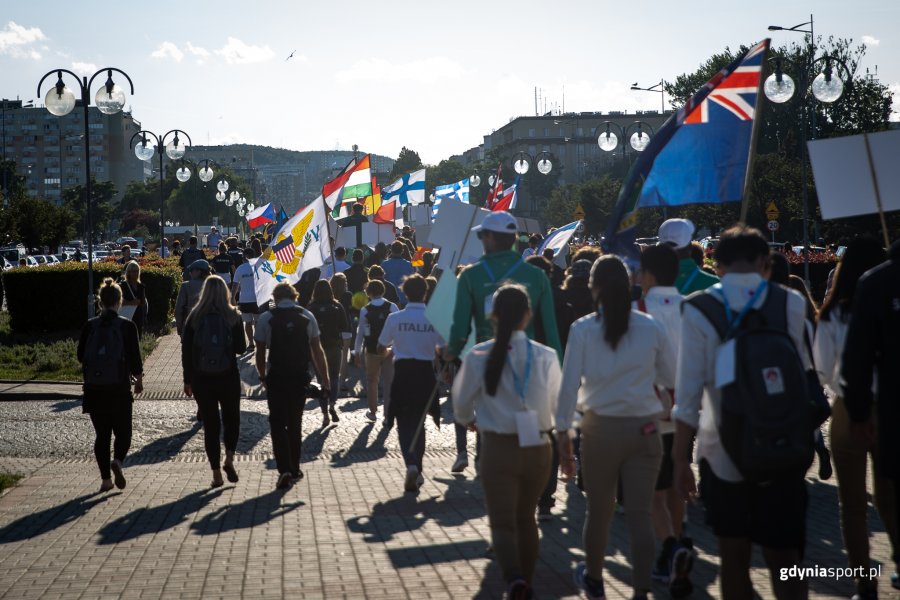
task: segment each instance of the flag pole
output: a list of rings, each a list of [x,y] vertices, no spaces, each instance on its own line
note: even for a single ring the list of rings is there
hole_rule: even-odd
[[[321,196],[322,200],[322,205],[326,215],[326,232],[329,242],[329,247],[331,258],[332,272],[332,276],[336,274],[336,265],[334,253],[334,241],[330,233],[330,230],[328,226],[328,219],[330,218],[334,220],[330,213],[330,211],[326,202],[323,188]]]
[[[756,104],[752,128],[749,151],[742,198],[740,218],[740,222],[746,223],[748,214],[749,205],[751,194],[751,177],[756,156],[756,149],[758,137],[759,127],[761,120],[763,108],[765,104],[763,100],[764,92],[763,88],[764,84],[763,72],[768,58],[771,40],[767,39],[766,47],[762,58],[756,98]]]
[[[868,162],[872,179],[876,203],[877,208],[882,228],[885,244],[885,248],[890,248],[891,243],[889,238],[886,220],[881,199],[879,187],[869,141],[869,134],[863,134],[866,150]]]

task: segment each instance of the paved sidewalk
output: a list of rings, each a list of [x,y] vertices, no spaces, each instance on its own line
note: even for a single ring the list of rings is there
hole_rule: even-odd
[[[98,495],[99,477],[90,453],[91,427],[74,402],[27,402],[5,405],[7,423],[0,429],[0,471],[27,474],[27,478],[0,498],[0,598],[501,598],[503,589],[498,568],[486,553],[490,535],[480,486],[471,468],[462,477],[448,472],[454,456],[452,427],[429,428],[425,486],[417,496],[402,492],[404,471],[394,433],[361,419],[365,402],[351,397],[340,400],[341,424],[321,431],[316,406],[310,401],[304,421],[304,481],[286,493],[274,491],[275,474],[262,403],[251,399],[242,401],[242,434],[237,461],[240,483],[210,490],[210,474],[199,429],[189,419],[194,403],[165,401],[179,396],[181,377],[176,337],[164,338],[147,362],[147,377],[155,373],[151,392],[159,398],[140,400],[135,405],[135,440],[126,467],[127,489]],[[553,522],[541,525],[541,551],[535,584],[539,598],[576,598],[570,567],[581,558],[584,499],[573,485],[560,485]],[[810,479],[809,541],[804,566],[845,567],[838,525],[835,483]],[[693,579],[697,588],[692,598],[718,598],[716,542],[702,522],[702,511],[690,508],[688,530],[699,552]],[[604,576],[608,598],[630,598],[629,538],[623,515],[614,516]],[[900,597],[888,584],[890,550],[882,524],[870,511],[872,558],[885,565],[880,590],[882,599]],[[851,581],[814,578],[810,582],[811,598],[850,598]],[[753,581],[761,599],[774,597],[759,552],[754,555]],[[669,597],[663,587],[656,586],[656,598]]]

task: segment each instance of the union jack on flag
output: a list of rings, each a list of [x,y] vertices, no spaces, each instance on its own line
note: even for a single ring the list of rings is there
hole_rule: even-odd
[[[715,75],[660,127],[629,172],[620,190],[616,206],[609,222],[604,245],[606,250],[626,257],[634,255],[634,238],[638,208],[677,206],[692,204],[736,202],[743,200],[759,99],[761,95],[762,69],[768,53],[769,43],[768,38],[753,47]]]
[[[273,250],[279,261],[286,264],[291,262],[295,256],[296,250],[292,236],[289,236],[274,246],[273,245]]]

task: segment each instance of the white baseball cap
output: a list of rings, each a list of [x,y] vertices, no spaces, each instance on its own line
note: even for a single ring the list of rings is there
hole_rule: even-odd
[[[677,249],[687,247],[691,243],[695,228],[694,224],[688,219],[675,218],[666,220],[658,229],[659,244],[667,243]]]
[[[505,233],[516,234],[518,231],[518,225],[516,219],[510,213],[503,211],[491,212],[480,225],[471,228],[471,232],[489,231],[499,233]]]

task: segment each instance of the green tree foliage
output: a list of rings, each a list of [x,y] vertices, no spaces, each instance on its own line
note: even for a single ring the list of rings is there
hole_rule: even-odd
[[[150,237],[157,238],[159,234],[159,212],[145,209],[135,208],[123,215],[121,219],[120,234],[136,237]]]
[[[401,150],[397,159],[394,164],[389,176],[389,184],[403,175],[420,169],[424,166],[418,153],[415,151],[404,146]]]
[[[551,194],[549,202],[544,214],[548,226],[558,227],[574,221],[573,213],[580,203],[585,213],[585,230],[588,235],[601,236],[604,232],[614,209],[621,184],[620,180],[607,176],[601,178],[591,179],[581,183],[570,184],[554,189]]]
[[[25,197],[27,194],[25,183],[25,177],[18,174],[16,162],[12,160],[8,160],[4,161],[0,160],[0,197],[2,201],[0,204],[5,205],[12,200]]]
[[[9,207],[3,210],[3,223],[4,231],[8,231],[10,236],[9,241],[19,241],[29,248],[39,248],[45,245],[54,249],[72,237],[75,230],[73,224],[77,219],[76,215],[66,207],[61,207],[47,201],[24,196],[12,201]]]
[[[215,177],[207,184],[200,180],[194,166],[190,166],[193,175],[186,183],[179,183],[174,176],[174,168],[167,169],[167,183],[175,182],[170,186],[165,184],[164,189],[168,189],[165,217],[167,221],[176,221],[184,225],[211,224],[216,216],[220,225],[235,226],[243,219],[237,215],[236,206],[227,206],[225,202],[216,201],[217,184],[223,177],[230,184],[225,196],[230,195],[235,190],[247,199],[248,203],[255,203],[250,186],[244,178],[238,175],[229,167],[214,167]]]
[[[98,182],[93,176],[91,177],[93,229],[96,238],[98,232],[106,231],[113,213],[112,200],[116,193],[115,185],[110,181]],[[76,226],[79,236],[85,236],[86,195],[84,186],[76,185],[63,190],[62,198],[64,207],[70,210],[78,216]]]

